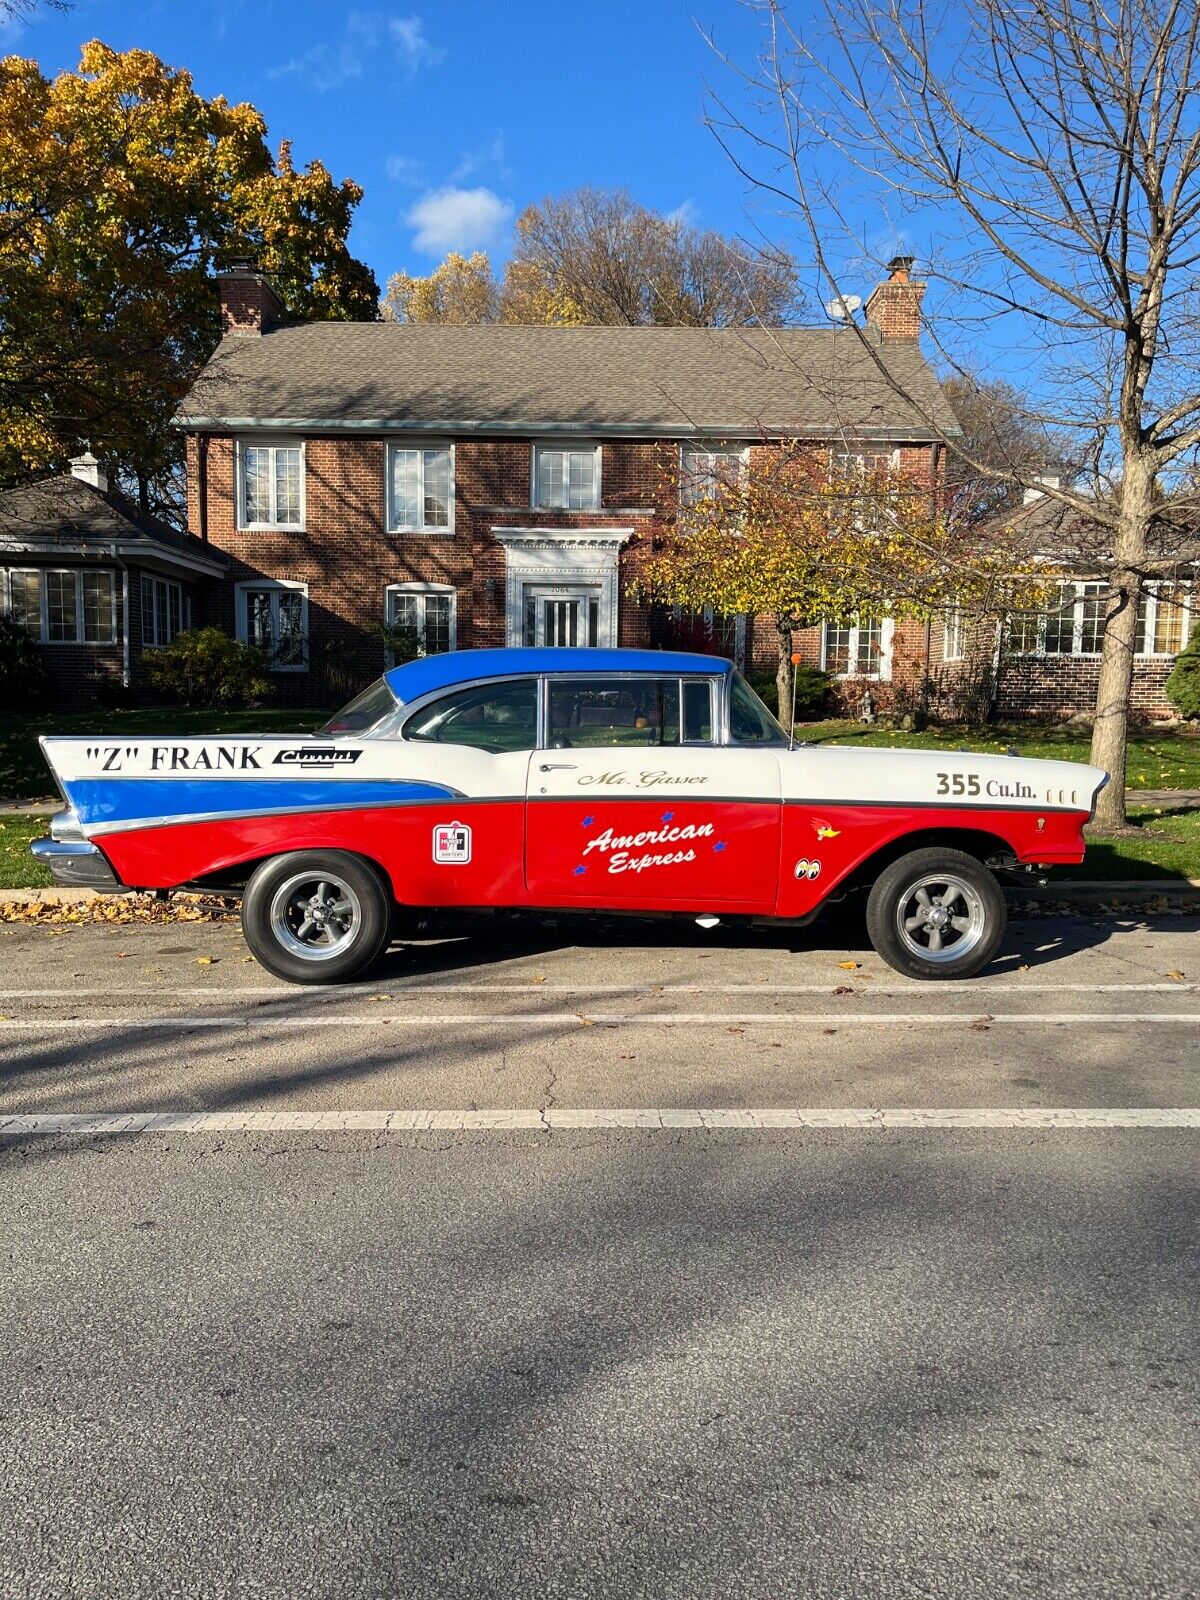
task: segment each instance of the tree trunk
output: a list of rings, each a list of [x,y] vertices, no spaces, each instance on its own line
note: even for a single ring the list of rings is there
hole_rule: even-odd
[[[1091,762],[1107,771],[1110,781],[1099,797],[1095,821],[1103,827],[1120,828],[1126,824],[1126,774],[1128,724],[1141,579],[1138,569],[1145,558],[1147,532],[1153,508],[1154,470],[1141,460],[1127,458],[1122,486],[1119,522],[1114,544],[1114,570],[1106,603],[1106,623],[1102,646],[1091,751]]]
[[[777,620],[777,660],[776,677],[778,701],[778,721],[791,734],[791,728],[794,670],[791,662],[792,646],[792,629],[790,624]]]

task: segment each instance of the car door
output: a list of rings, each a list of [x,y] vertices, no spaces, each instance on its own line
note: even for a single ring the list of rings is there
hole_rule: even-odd
[[[530,760],[526,809],[526,885],[534,904],[620,908],[770,911],[776,900],[780,839],[780,770],[776,751],[714,744],[720,677],[590,673],[553,675],[547,681],[544,746]]]

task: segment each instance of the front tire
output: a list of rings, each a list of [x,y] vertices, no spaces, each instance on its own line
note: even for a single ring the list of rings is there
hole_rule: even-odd
[[[1003,893],[993,874],[978,859],[958,850],[936,847],[913,851],[886,867],[871,889],[867,907],[867,929],[873,947],[893,969],[911,978],[936,981],[973,977],[995,958],[1005,933],[1007,914]]]
[[[369,862],[340,850],[289,853],[263,862],[250,879],[242,898],[241,921],[247,945],[260,964],[277,977],[300,984],[343,982],[366,972],[390,943],[394,902],[384,878]]]

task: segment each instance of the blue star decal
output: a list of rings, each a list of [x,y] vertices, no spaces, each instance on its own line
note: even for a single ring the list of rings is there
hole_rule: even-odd
[[[667,812],[663,813],[661,819],[663,823],[668,823],[672,821],[675,813],[672,810]]]
[[[727,847],[725,841],[718,841],[713,846],[714,852],[723,852]]]
[[[583,865],[579,865],[574,870],[573,876],[581,876],[585,874],[587,868]]]
[[[582,819],[581,825],[585,827],[589,827],[593,825],[595,819],[591,814]]]

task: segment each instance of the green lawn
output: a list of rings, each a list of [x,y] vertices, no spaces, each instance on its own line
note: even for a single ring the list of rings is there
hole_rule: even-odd
[[[1178,811],[1165,808],[1140,813],[1132,819],[1139,832],[1129,837],[1089,841],[1086,861],[1077,867],[1055,869],[1050,878],[1111,879],[1200,880],[1200,810]],[[0,818],[0,889],[49,886],[51,876],[28,854],[29,841],[48,833],[49,816],[42,815]]]
[[[1023,756],[1088,762],[1090,743],[1086,736],[1054,726],[1013,724],[991,726],[981,731],[938,725],[917,734],[874,728],[852,721],[827,721],[797,726],[797,738],[809,742],[881,747],[990,751],[1002,752],[1010,748]],[[1200,789],[1200,731],[1184,733],[1134,729],[1129,736],[1128,790]]]
[[[55,796],[55,786],[37,743],[39,735],[114,735],[125,739],[139,736],[309,732],[321,727],[331,712],[266,710],[234,711],[195,710],[169,707],[132,710],[97,710],[64,714],[22,713],[0,718],[0,802],[34,800]]]

